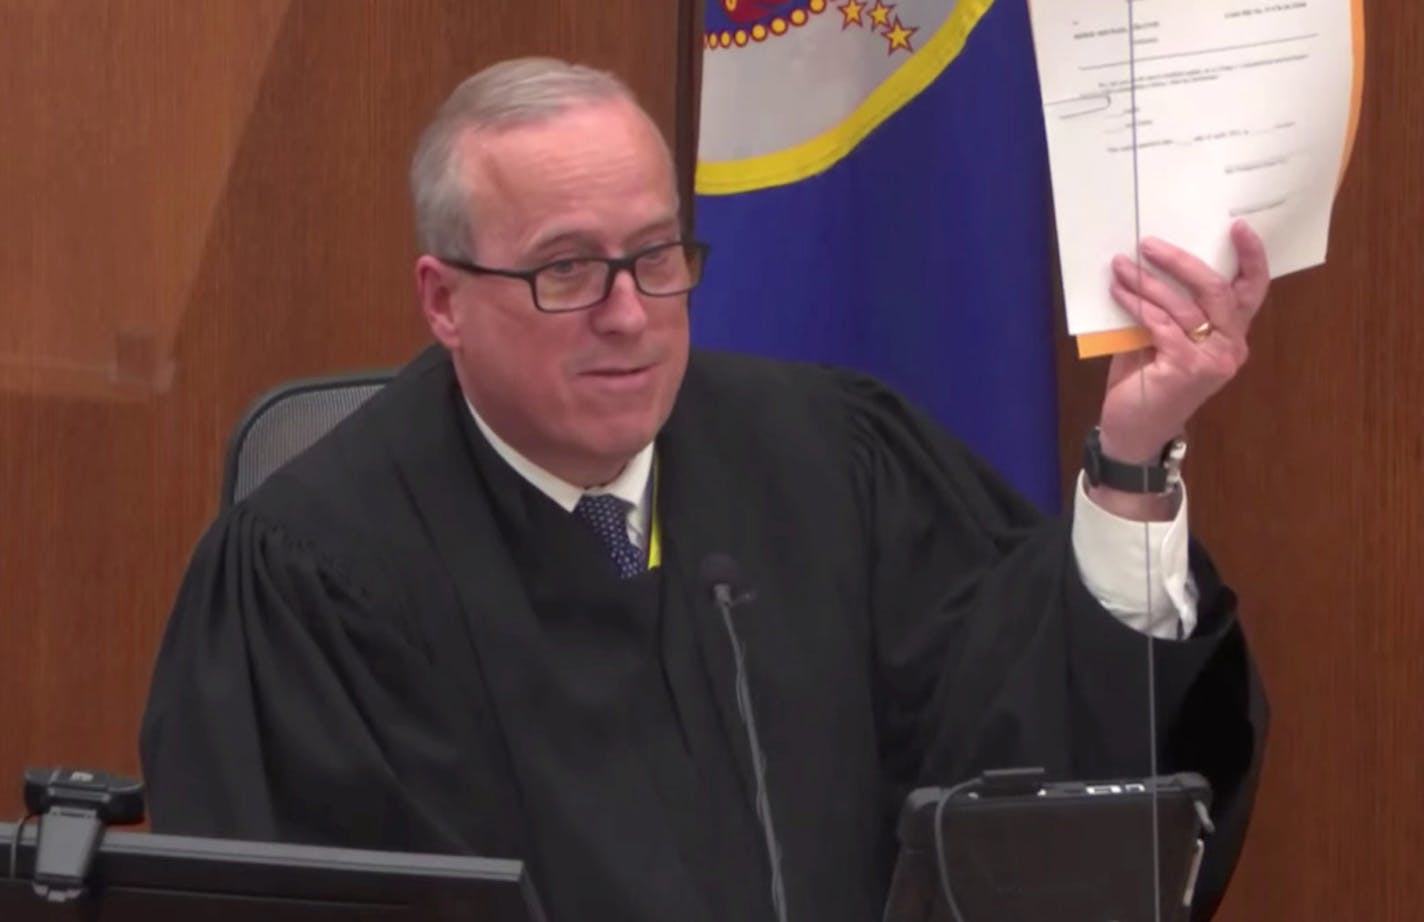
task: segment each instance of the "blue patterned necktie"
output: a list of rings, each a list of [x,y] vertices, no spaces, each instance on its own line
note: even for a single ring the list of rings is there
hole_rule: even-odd
[[[642,573],[645,568],[643,552],[629,540],[627,517],[631,504],[616,496],[609,494],[584,494],[575,506],[574,514],[590,526],[602,543],[616,567],[620,578],[626,579]]]

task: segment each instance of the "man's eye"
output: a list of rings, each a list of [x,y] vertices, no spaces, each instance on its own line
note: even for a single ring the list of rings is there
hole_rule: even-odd
[[[543,271],[555,276],[566,276],[575,275],[587,268],[587,261],[578,259],[556,261],[547,265]]]

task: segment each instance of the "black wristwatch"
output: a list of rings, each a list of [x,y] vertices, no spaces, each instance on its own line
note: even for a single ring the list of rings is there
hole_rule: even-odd
[[[1103,454],[1100,439],[1100,428],[1095,426],[1090,431],[1085,442],[1083,467],[1088,481],[1093,486],[1104,486],[1125,492],[1144,494],[1165,494],[1175,489],[1180,482],[1180,468],[1187,449],[1184,439],[1174,439],[1165,445],[1155,465],[1140,465],[1119,461]]]

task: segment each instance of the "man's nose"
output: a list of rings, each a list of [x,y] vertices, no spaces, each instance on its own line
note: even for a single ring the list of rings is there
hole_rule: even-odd
[[[644,297],[637,288],[631,268],[623,267],[615,271],[608,297],[592,311],[595,329],[600,332],[611,333],[636,334],[646,327],[648,318]]]

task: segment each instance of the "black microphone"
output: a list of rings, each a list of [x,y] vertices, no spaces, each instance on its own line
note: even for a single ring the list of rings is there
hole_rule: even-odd
[[[701,580],[711,594],[713,601],[719,605],[734,606],[752,598],[752,594],[745,587],[740,567],[732,557],[724,553],[712,553],[703,559],[700,569]]]
[[[712,553],[703,559],[699,572],[707,591],[720,614],[732,649],[735,668],[735,687],[738,712],[748,739],[756,791],[756,813],[765,838],[770,870],[772,904],[779,922],[787,922],[780,844],[775,832],[766,781],[765,757],[760,742],[752,706],[743,645],[735,627],[733,612],[735,607],[751,600],[755,596],[744,584],[740,568],[734,559],[725,553]]]

